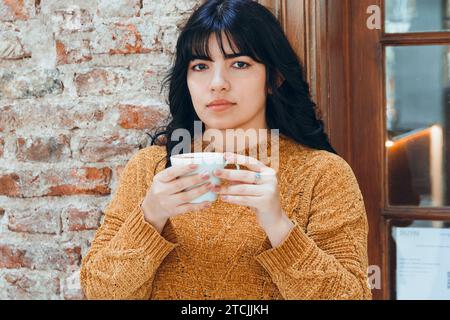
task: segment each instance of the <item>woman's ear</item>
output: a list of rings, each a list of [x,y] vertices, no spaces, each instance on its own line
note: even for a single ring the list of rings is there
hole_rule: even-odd
[[[277,72],[276,85],[278,89],[281,86],[285,80],[285,78],[280,74],[282,73]],[[270,87],[269,86],[268,93],[271,94],[272,94],[272,91]]]

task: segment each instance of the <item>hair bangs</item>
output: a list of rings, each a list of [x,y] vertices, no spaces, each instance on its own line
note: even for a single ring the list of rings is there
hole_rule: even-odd
[[[254,49],[260,47],[252,42],[252,37],[249,37],[244,30],[240,30],[237,28],[228,27],[224,23],[216,22],[209,26],[199,27],[185,34],[186,38],[182,47],[183,52],[181,54],[186,62],[189,62],[197,58],[208,60],[212,60],[211,54],[209,48],[209,39],[214,34],[219,47],[223,56],[225,57],[231,53],[225,51],[224,41],[227,41],[231,49],[233,54],[238,54],[248,56],[259,63],[263,63]],[[246,32],[251,32],[248,28]]]

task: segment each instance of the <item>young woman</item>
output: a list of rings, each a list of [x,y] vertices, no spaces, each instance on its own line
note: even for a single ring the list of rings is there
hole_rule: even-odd
[[[105,218],[82,264],[81,281],[86,297],[94,299],[371,299],[371,293],[367,281],[367,219],[361,192],[351,168],[332,148],[315,111],[299,60],[289,43],[278,21],[266,8],[251,0],[208,0],[193,13],[179,36],[174,65],[165,83],[169,84],[170,123],[153,137],[152,145],[138,152],[126,165],[117,190],[105,211]],[[176,129],[185,129],[194,135],[194,121],[201,121],[204,131],[214,129],[224,133],[228,129],[256,130],[279,129],[279,167],[275,170],[259,159],[250,158],[247,153],[258,145],[248,145],[244,150],[228,150],[224,141],[213,141],[214,151],[225,152],[230,166],[212,173],[226,183],[219,186],[205,184],[190,191],[185,189],[208,179],[208,175],[185,175],[196,170],[194,166],[171,166],[170,157],[178,142],[171,138]],[[219,193],[219,200],[191,205],[190,201],[211,190]],[[233,164],[245,164],[240,170],[235,170]]]

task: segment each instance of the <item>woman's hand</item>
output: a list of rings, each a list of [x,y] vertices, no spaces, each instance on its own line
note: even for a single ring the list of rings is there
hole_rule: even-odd
[[[209,174],[199,174],[183,177],[182,176],[192,172],[199,167],[194,164],[190,165],[178,166],[168,168],[160,172],[153,177],[153,182],[146,195],[142,203],[142,207],[145,220],[151,224],[161,233],[167,221],[170,217],[179,215],[191,211],[201,210],[208,207],[212,204],[208,201],[198,204],[191,204],[189,202],[206,193],[214,189],[214,185],[207,183],[188,191],[182,191],[187,188],[205,182],[209,179]]]
[[[213,190],[218,193],[223,201],[239,205],[251,207],[255,212],[259,223],[269,237],[273,246],[279,245],[294,225],[281,208],[280,195],[276,171],[254,158],[238,154],[229,153],[225,153],[225,157],[228,163],[232,163],[246,166],[250,170],[233,170],[229,169],[215,170],[213,174],[222,179],[238,182],[228,186],[218,186]]]

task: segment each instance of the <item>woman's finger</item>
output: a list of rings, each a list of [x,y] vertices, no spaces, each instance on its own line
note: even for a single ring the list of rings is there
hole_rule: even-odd
[[[213,190],[214,186],[210,183],[207,183],[202,185],[188,191],[182,192],[172,196],[172,198],[171,202],[177,206],[187,203],[199,197],[208,192]]]
[[[247,167],[249,169],[253,171],[260,172],[265,168],[267,168],[267,166],[260,161],[252,157],[247,156],[239,154],[231,153],[225,153],[224,156],[228,164],[234,164],[243,165]]]
[[[252,184],[235,184],[237,185],[224,186],[220,186],[220,190],[217,192],[221,195],[234,195],[253,196],[261,196],[264,194],[264,190],[262,190],[261,186],[259,186]]]
[[[156,175],[154,176],[160,181],[166,183],[176,179],[178,177],[193,172],[198,166],[199,165],[191,164],[187,164],[189,165],[173,166],[168,168],[160,172]]]
[[[220,198],[224,201],[228,203],[232,203],[238,205],[254,207],[256,207],[257,202],[260,201],[261,197],[255,196],[241,196],[225,195],[221,195]]]
[[[175,194],[184,190],[191,186],[198,185],[204,183],[206,183],[210,176],[208,172],[205,173],[192,175],[191,175],[184,177],[180,177],[170,182],[167,187],[169,189],[168,192],[170,194]]]
[[[265,168],[260,172],[260,179],[256,180],[256,174],[257,172],[246,170],[221,169],[214,170],[213,174],[221,179],[238,181],[250,184],[257,182],[257,184],[261,184],[273,181],[273,179],[277,176],[274,170],[270,168]]]

